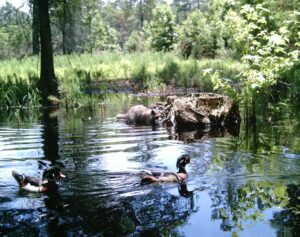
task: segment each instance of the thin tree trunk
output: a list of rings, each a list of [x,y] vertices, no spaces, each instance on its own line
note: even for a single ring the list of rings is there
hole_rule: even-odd
[[[62,41],[63,55],[68,54],[67,50],[66,33],[66,23],[67,21],[66,16],[67,18],[66,9],[66,0],[63,0],[63,11],[62,28]]]
[[[228,37],[223,37],[224,43],[224,48],[227,49],[229,48],[228,39]]]
[[[48,0],[38,0],[39,4],[39,9],[40,31],[41,55],[41,66],[40,75],[39,88],[42,92],[43,106],[49,106],[50,104],[49,99],[48,101],[48,96],[52,95],[57,96],[58,94],[58,87],[54,72],[53,52],[52,48],[51,35],[50,21],[49,16],[49,4]]]
[[[32,0],[32,54],[34,55],[38,55],[40,52],[39,32],[39,11],[38,0]]]
[[[141,28],[143,28],[144,24],[144,8],[143,10],[144,5],[143,7],[144,3],[143,0],[140,0],[140,20]]]

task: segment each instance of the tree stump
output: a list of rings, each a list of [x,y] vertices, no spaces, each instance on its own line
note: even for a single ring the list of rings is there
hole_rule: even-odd
[[[235,126],[239,125],[240,121],[239,109],[237,104],[230,99],[229,97],[217,94],[211,93],[200,93],[198,94],[192,94],[188,96],[171,96],[167,97],[167,102],[164,107],[164,112],[166,119],[167,125],[175,126],[177,128],[186,130],[187,129],[196,129],[201,127],[210,126],[221,126],[226,127],[231,126]]]

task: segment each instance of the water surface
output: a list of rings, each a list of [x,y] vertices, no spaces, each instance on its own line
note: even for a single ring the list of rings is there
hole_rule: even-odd
[[[0,235],[10,236],[219,236],[298,236],[300,229],[300,193],[299,182],[300,160],[298,154],[300,150],[297,146],[300,140],[299,122],[293,114],[281,116],[270,122],[261,118],[256,127],[243,125],[237,137],[225,131],[216,134],[207,130],[195,133],[181,134],[161,128],[154,130],[150,127],[136,127],[127,125],[115,119],[116,114],[134,104],[141,103],[148,104],[154,99],[141,101],[137,98],[112,97],[107,98],[99,104],[95,111],[84,108],[67,112],[62,110],[50,115],[44,114],[27,115],[20,120],[13,116],[0,123]],[[11,171],[16,170],[27,175],[40,176],[44,168],[39,164],[39,160],[50,162],[56,160],[64,162],[67,179],[61,183],[59,195],[30,194],[19,192],[17,184],[11,176]],[[182,154],[189,154],[194,162],[186,167],[190,176],[186,185],[170,184],[162,184],[140,185],[138,173],[144,169],[175,170],[176,158]]]

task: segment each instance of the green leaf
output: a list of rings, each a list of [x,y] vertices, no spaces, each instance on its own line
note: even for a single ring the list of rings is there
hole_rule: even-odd
[[[281,35],[274,33],[276,34],[271,34],[273,35],[269,36],[269,42],[273,45],[279,45],[277,46],[282,45],[286,45],[286,43],[284,39]]]
[[[219,214],[220,212],[220,215],[221,217],[226,219],[229,218],[229,217],[224,208],[221,208]]]

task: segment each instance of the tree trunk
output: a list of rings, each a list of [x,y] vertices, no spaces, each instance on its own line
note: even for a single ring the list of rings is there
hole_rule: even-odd
[[[227,50],[229,48],[228,37],[223,37],[224,43],[224,48]]]
[[[42,94],[43,104],[45,107],[50,105],[49,99],[48,101],[48,96],[52,95],[57,96],[58,94],[58,87],[54,72],[54,68],[53,55],[51,37],[51,32],[49,14],[49,4],[48,0],[38,0],[39,6],[40,33],[41,53],[41,66],[40,75],[39,88]]]
[[[143,6],[144,8],[144,4],[143,0],[140,0],[140,20],[141,30],[143,28],[144,24],[144,11]]]
[[[66,0],[63,0],[63,14],[62,18],[63,16],[62,23],[62,43],[63,55],[68,54],[67,50],[66,33],[67,14],[66,13],[67,9],[66,8]]]
[[[82,49],[77,45],[82,45],[83,43],[82,20],[81,22],[82,14],[81,16],[82,1],[78,0],[74,0],[70,1],[66,0],[62,0],[61,32],[62,36],[62,46],[63,54],[71,54],[75,52],[82,52]]]
[[[39,32],[39,11],[38,0],[32,0],[32,54],[34,55],[38,55],[40,52]]]

